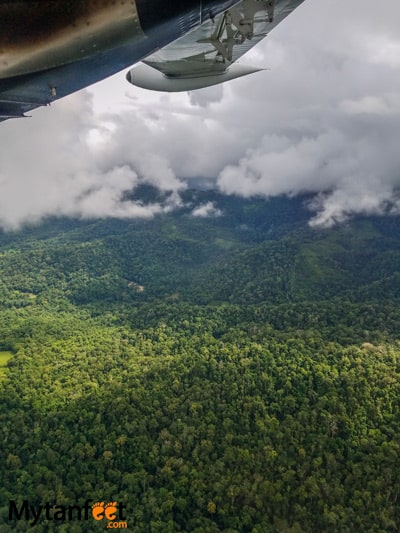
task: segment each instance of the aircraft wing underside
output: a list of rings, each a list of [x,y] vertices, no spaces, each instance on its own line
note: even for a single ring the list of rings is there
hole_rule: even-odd
[[[26,113],[38,107],[50,105],[56,100],[112,75],[143,58],[145,50],[140,42],[138,46],[127,44],[87,59],[36,73],[19,76],[8,80],[0,80],[0,121],[10,118],[24,117]]]
[[[26,0],[15,2],[0,3],[0,21],[6,30],[0,33],[0,121],[24,116],[33,109],[50,104],[56,100],[118,72],[140,61],[144,62],[129,71],[126,77],[131,83],[145,88],[164,91],[185,91],[208,86],[260,70],[235,62],[262,39],[305,0],[179,0],[172,5],[162,0],[135,0],[131,2],[106,0],[100,3],[94,0],[74,0],[75,10],[66,9],[64,0],[55,0],[51,3]],[[37,19],[29,17],[30,9]]]
[[[176,0],[169,2],[162,0],[74,0],[70,2],[63,0],[0,0],[0,120],[22,117],[32,109],[50,104],[56,100],[108,77],[140,61],[156,50],[167,45],[200,25],[210,12],[218,14],[230,8],[238,0]]]

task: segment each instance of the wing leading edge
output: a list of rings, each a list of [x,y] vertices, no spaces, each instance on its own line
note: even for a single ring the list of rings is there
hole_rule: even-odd
[[[300,5],[305,0],[242,0],[215,18],[212,13],[198,28],[146,58],[143,62],[129,71],[126,80],[135,85],[146,89],[170,92],[185,91],[206,87],[262,70],[256,67],[234,63],[269,34],[268,33]]]

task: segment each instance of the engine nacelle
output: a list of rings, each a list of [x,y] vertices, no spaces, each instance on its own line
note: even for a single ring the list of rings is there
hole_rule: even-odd
[[[233,64],[226,70],[220,73],[216,73],[194,77],[168,77],[158,70],[141,62],[139,65],[133,68],[127,73],[126,78],[130,83],[141,88],[157,91],[166,92],[174,92],[189,91],[203,88],[215,85],[263,70],[262,68],[238,64]]]

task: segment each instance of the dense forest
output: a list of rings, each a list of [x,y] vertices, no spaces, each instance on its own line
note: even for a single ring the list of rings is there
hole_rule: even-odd
[[[212,191],[186,191],[181,209],[147,220],[91,220],[48,219],[40,225],[0,235],[0,532],[18,531],[78,533],[104,530],[106,520],[71,521],[42,516],[36,521],[10,515],[10,501],[32,505],[82,506],[86,502],[123,502],[129,531],[141,532],[252,533],[395,532],[400,529],[400,216],[361,217],[329,229],[309,228],[308,197],[247,200],[224,196]],[[193,208],[211,202],[219,216],[193,216]],[[145,187],[140,193],[147,199],[157,193]]]

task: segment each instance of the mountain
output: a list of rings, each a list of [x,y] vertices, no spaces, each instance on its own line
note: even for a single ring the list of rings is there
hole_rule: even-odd
[[[0,436],[4,460],[0,467],[0,531],[98,531],[94,517],[69,522],[66,514],[40,516],[36,523],[10,512],[10,500],[20,507],[25,499],[34,507],[51,503],[60,506],[83,505],[86,500],[123,503],[130,531],[263,532],[398,531],[400,524],[397,502],[399,441],[400,217],[361,217],[327,230],[308,227],[310,196],[264,200],[227,197],[214,191],[186,190],[181,207],[149,220],[105,220],[85,221],[51,218],[38,226],[0,235]],[[159,192],[144,186],[139,192],[142,202],[160,201]]]

